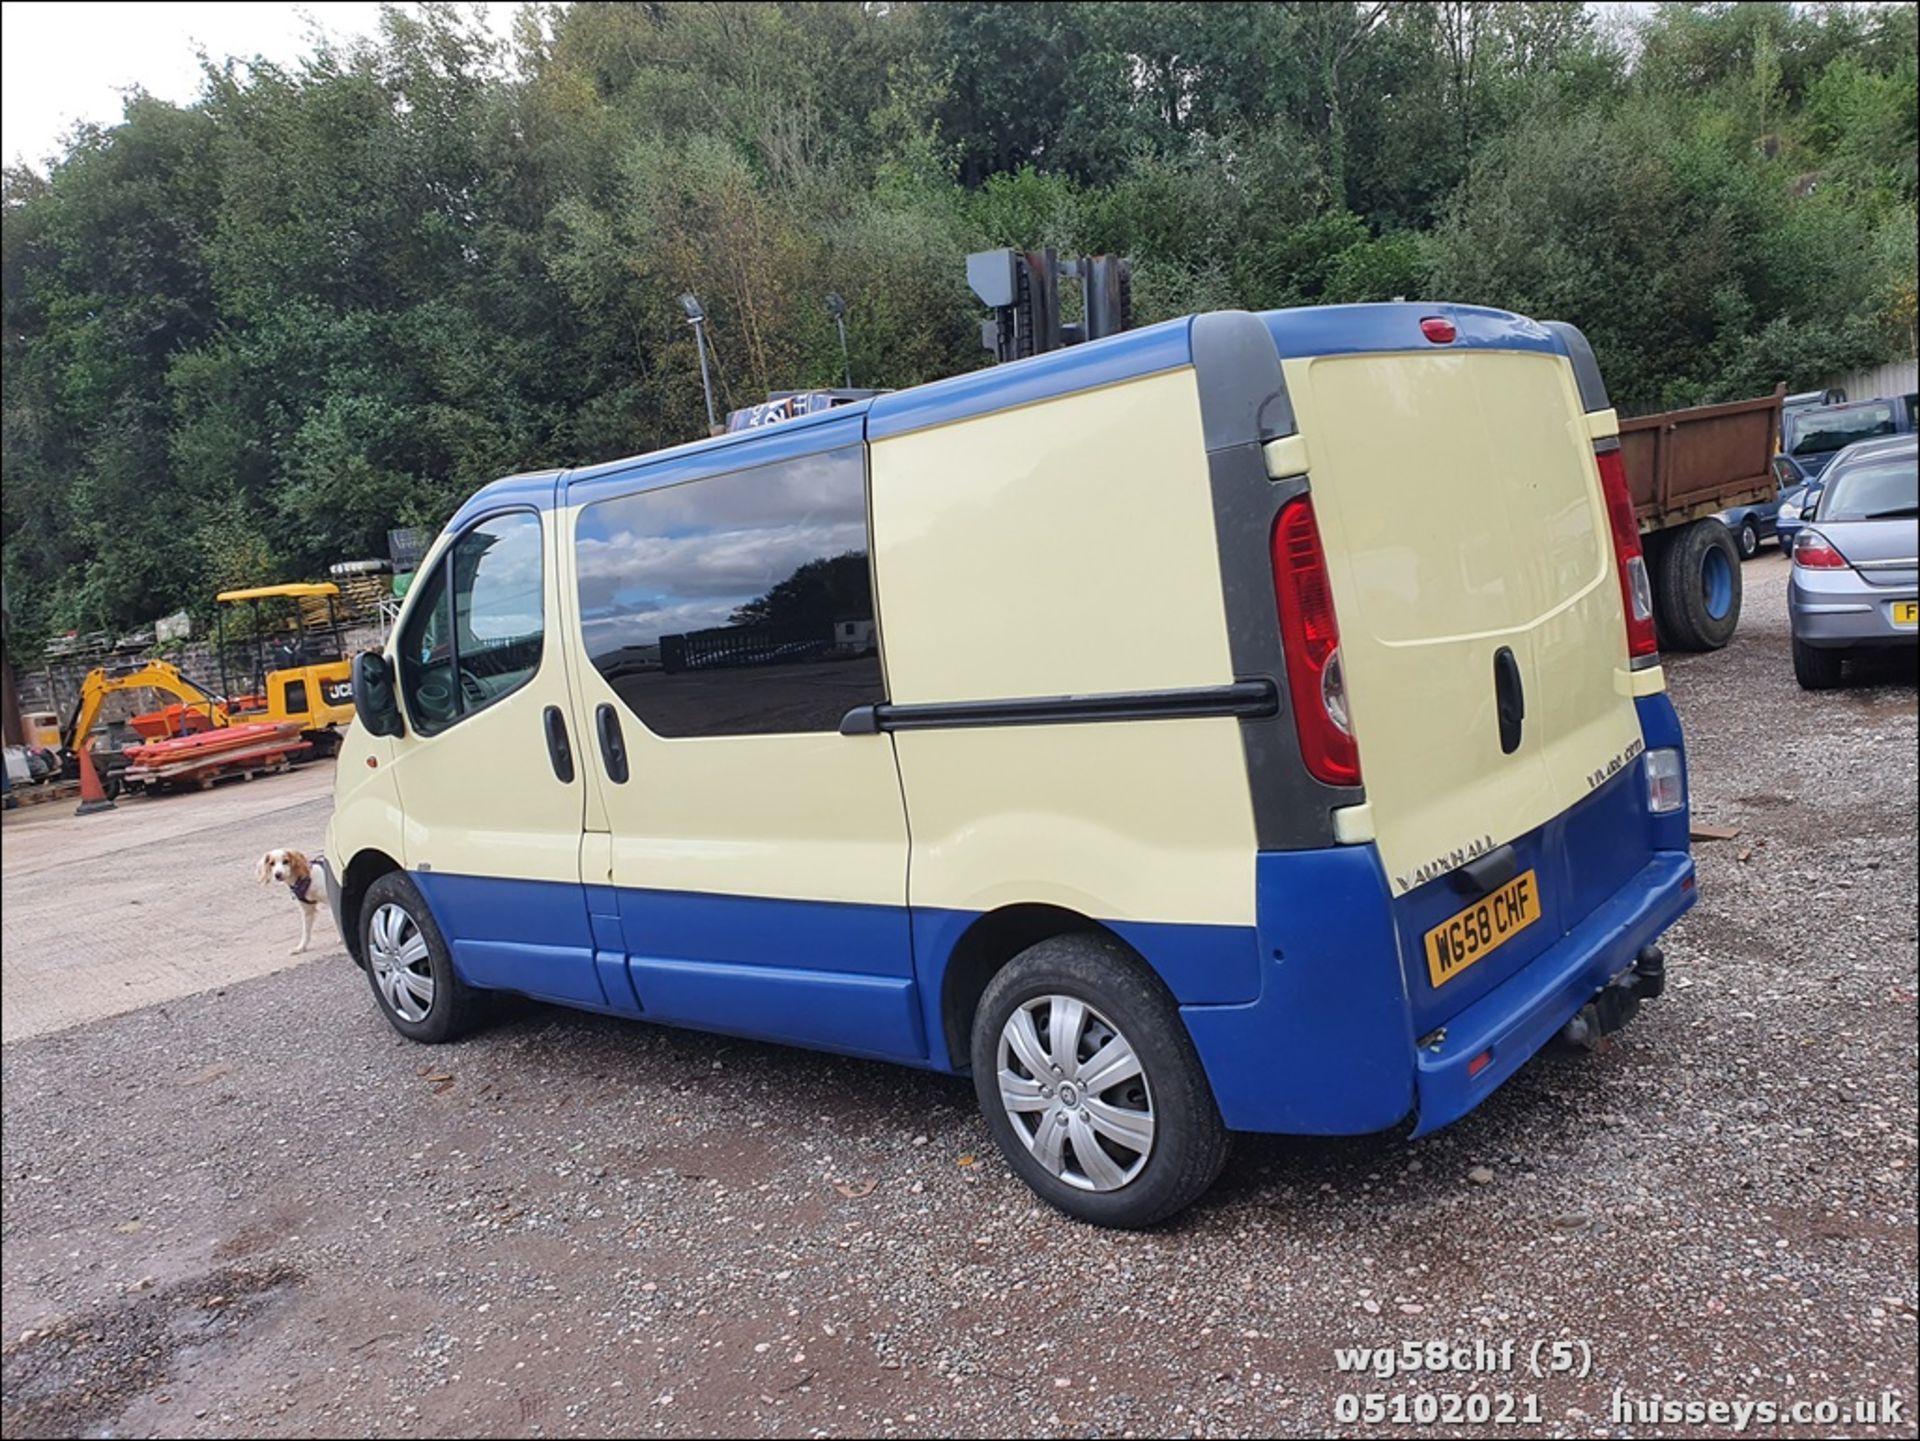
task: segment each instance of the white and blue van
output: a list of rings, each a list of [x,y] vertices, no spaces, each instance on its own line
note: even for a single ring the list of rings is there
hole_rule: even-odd
[[[1466,1115],[1556,1033],[1597,1036],[1663,987],[1658,938],[1694,901],[1682,737],[1658,666],[1648,586],[1610,407],[1589,347],[1573,327],[1467,306],[1395,304],[1196,316],[633,460],[501,479],[463,505],[424,561],[385,652],[356,661],[357,723],[342,753],[324,877],[340,930],[394,1028],[427,1043],[460,1035],[489,991],[971,1075],[989,1127],[1019,1176],[1061,1210],[1104,1225],[1145,1226],[1191,1203],[1222,1168],[1230,1132],[1423,1134]]]

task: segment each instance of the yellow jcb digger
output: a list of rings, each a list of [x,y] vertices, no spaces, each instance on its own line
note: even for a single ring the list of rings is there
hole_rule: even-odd
[[[64,773],[77,776],[79,750],[88,744],[106,698],[117,693],[146,689],[176,698],[158,709],[131,715],[119,732],[94,753],[95,768],[111,796],[140,776],[141,766],[129,774],[125,743],[156,744],[146,758],[157,763],[164,752],[166,775],[204,782],[223,770],[222,756],[256,760],[263,751],[275,760],[316,758],[338,750],[339,729],[352,721],[351,666],[344,653],[337,604],[338,588],[330,583],[301,583],[221,592],[217,643],[222,694],[204,689],[167,661],[153,660],[89,671],[62,738]],[[299,728],[302,746],[282,752],[266,739],[239,749],[223,736],[196,743],[193,736],[261,725]],[[227,625],[228,607],[247,607],[247,624]],[[207,766],[194,765],[199,751],[205,752]]]
[[[339,729],[354,720],[350,662],[344,650],[338,602],[339,588],[331,582],[285,584],[218,593],[218,643],[222,686],[232,722],[298,722],[309,745],[308,757],[333,754],[339,746]],[[228,612],[245,606],[245,624],[227,624]]]

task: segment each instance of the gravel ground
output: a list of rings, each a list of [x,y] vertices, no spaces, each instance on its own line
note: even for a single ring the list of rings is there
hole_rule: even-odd
[[[1692,749],[1697,819],[1740,828],[1738,838],[1699,846],[1702,905],[1670,938],[1670,993],[1599,1055],[1545,1054],[1470,1118],[1429,1139],[1305,1142],[1245,1138],[1214,1193],[1172,1228],[1144,1236],[1093,1231],[1040,1208],[994,1156],[964,1081],[528,1006],[461,1045],[425,1051],[393,1036],[341,955],[4,1049],[4,1421],[7,1435],[884,1434],[1408,1434],[1339,1419],[1336,1394],[1512,1393],[1539,1426],[1423,1428],[1456,1434],[1689,1435],[1688,1427],[1611,1422],[1609,1397],[1710,1401],[1901,1397],[1905,1419],[1804,1433],[1914,1436],[1916,1317],[1916,715],[1913,667],[1899,664],[1833,696],[1799,693],[1786,660],[1782,562],[1750,565],[1748,614],[1735,647],[1670,665]],[[1519,1344],[1512,1374],[1342,1378],[1332,1349],[1439,1339]],[[1533,1341],[1586,1343],[1591,1374],[1536,1380],[1523,1373]]]
[[[4,1041],[10,1043],[296,965],[289,952],[299,936],[299,920],[284,886],[256,884],[256,864],[266,850],[283,847],[318,852],[331,806],[334,764],[322,760],[283,774],[222,783],[212,790],[152,798],[124,797],[113,811],[76,818],[72,802],[39,804],[6,813],[0,879],[5,891],[0,992]],[[313,945],[323,950],[337,946],[329,920],[317,919]]]

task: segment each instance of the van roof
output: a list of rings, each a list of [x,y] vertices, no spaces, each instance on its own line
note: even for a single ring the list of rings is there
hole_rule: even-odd
[[[556,479],[569,489],[644,468],[664,467],[660,479],[705,471],[722,452],[746,466],[841,443],[835,432],[877,440],[1138,378],[1192,364],[1192,315],[1095,341],[946,378],[763,427],[729,433],[564,472],[547,471],[506,478],[486,486],[463,506],[455,521],[508,504],[553,505]],[[1282,360],[1326,355],[1397,351],[1425,352],[1435,344],[1420,331],[1421,320],[1438,316],[1453,322],[1456,335],[1449,348],[1523,350],[1568,355],[1565,340],[1548,326],[1505,310],[1436,302],[1393,302],[1274,310],[1259,314]]]

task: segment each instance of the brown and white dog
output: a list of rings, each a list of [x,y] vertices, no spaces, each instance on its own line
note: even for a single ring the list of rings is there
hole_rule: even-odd
[[[282,848],[265,852],[258,863],[258,880],[263,885],[277,882],[287,886],[298,906],[301,918],[301,933],[299,941],[288,954],[298,954],[307,949],[310,943],[315,917],[321,906],[321,898],[309,859],[302,851]]]

